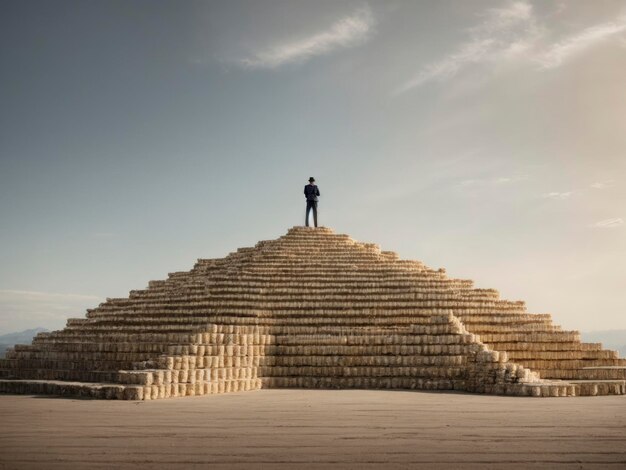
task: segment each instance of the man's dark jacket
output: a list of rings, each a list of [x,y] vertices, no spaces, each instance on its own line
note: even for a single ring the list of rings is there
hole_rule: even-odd
[[[307,201],[318,201],[318,196],[320,196],[320,193],[318,188],[317,185],[307,184],[304,188],[304,194],[306,198]]]

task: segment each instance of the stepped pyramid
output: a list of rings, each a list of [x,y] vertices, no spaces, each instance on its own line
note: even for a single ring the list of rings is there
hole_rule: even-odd
[[[166,281],[151,281],[147,289],[131,291],[128,298],[108,299],[81,319],[69,319],[64,330],[38,334],[31,345],[15,346],[0,363],[0,392],[54,394],[140,400],[280,387],[447,390],[527,396],[560,396],[626,394],[626,360],[596,344],[582,343],[578,332],[564,330],[553,324],[549,315],[528,314],[523,303],[501,300],[496,290],[474,288],[471,281],[447,278],[444,269],[434,270],[417,261],[399,260],[397,255],[324,228],[293,227],[285,236],[242,249],[221,259],[200,259],[191,271],[171,273]]]

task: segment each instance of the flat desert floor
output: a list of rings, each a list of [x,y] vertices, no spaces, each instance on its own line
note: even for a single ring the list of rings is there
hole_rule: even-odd
[[[252,392],[140,402],[84,400],[30,396],[0,396],[0,469],[143,468],[252,468],[311,469],[342,468],[374,469],[383,468],[524,468],[626,468],[626,396],[543,399],[506,397],[463,394],[389,391],[263,390]]]

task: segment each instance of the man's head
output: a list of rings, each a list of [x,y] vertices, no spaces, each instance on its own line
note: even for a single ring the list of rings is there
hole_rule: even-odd
[[[310,184],[313,184],[315,181],[316,180],[312,177],[310,177],[308,181],[309,181]]]

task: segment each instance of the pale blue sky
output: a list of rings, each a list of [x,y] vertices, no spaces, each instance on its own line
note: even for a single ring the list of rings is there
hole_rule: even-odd
[[[198,257],[221,257],[241,246],[282,235],[290,226],[303,224],[304,202],[301,187],[314,175],[321,189],[320,223],[436,268],[445,266],[450,276],[474,279],[479,287],[499,288],[504,298],[526,300],[532,313],[551,313],[564,328],[584,330],[626,328],[626,13],[626,0],[562,1],[219,1],[19,1],[0,3],[0,333],[38,326],[61,328],[66,317],[78,317],[105,297],[122,296],[174,271],[190,269]]]

